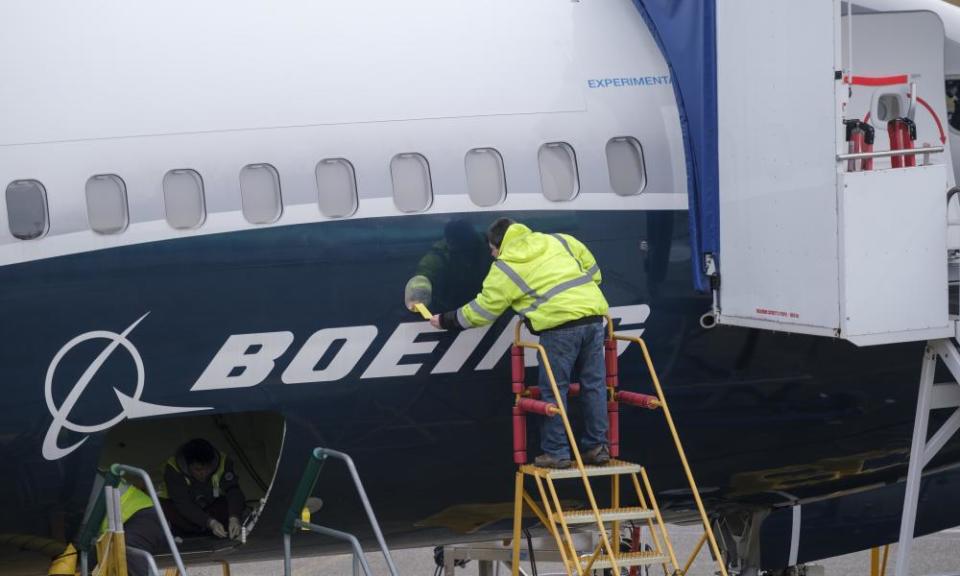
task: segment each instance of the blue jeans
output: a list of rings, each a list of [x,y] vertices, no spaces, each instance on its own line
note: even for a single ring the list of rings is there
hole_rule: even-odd
[[[580,443],[581,452],[607,443],[608,420],[607,415],[607,393],[605,384],[604,329],[602,322],[545,331],[540,335],[540,344],[544,346],[565,408],[567,404],[566,399],[572,375],[578,372],[581,388],[580,399],[585,420],[584,433]],[[543,452],[555,458],[570,459],[571,454],[561,416],[541,417],[541,447]],[[546,371],[541,363],[539,374],[539,384],[543,400],[550,402],[555,401]]]

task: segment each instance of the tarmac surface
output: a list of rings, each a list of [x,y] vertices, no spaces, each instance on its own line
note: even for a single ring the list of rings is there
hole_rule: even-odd
[[[960,575],[960,527],[917,539],[913,549],[910,574],[914,576],[927,575]],[[293,574],[297,576],[352,575],[351,556],[343,556],[294,559]],[[401,576],[433,576],[436,570],[432,548],[420,548],[393,551],[393,559]],[[823,567],[825,576],[854,575],[868,576],[870,572],[870,552],[864,551],[812,563]],[[679,558],[685,558],[693,549],[702,533],[698,528],[671,526],[670,533]],[[282,561],[233,564],[230,576],[262,576],[282,574]],[[702,552],[690,571],[690,576],[714,576],[715,568],[706,552]],[[382,555],[378,552],[367,554],[373,575],[389,575]],[[558,564],[538,563],[538,576],[563,575],[562,567]],[[220,567],[189,568],[191,576],[221,576]],[[476,576],[479,572],[477,562],[471,562],[464,568],[457,568],[454,576]],[[896,545],[891,545],[886,574],[893,576],[896,560]],[[498,572],[493,572],[499,576],[509,576],[509,570],[503,565]],[[660,570],[651,569],[650,575],[660,574]]]

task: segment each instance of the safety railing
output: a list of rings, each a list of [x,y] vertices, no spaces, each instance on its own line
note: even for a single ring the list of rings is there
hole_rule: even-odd
[[[164,514],[155,488],[149,475],[145,470],[130,466],[114,463],[110,468],[111,473],[119,478],[129,474],[139,477],[142,481],[152,502],[162,528],[166,542],[173,557],[180,576],[189,576],[185,567],[174,538]],[[119,519],[119,506],[117,506],[116,514]]]
[[[353,552],[353,566],[355,576],[361,566],[366,576],[373,576],[358,539],[354,535],[327,527],[317,525],[301,518],[308,497],[312,495],[319,475],[327,459],[332,458],[340,460],[346,464],[367,516],[392,576],[399,576],[354,463],[347,454],[334,450],[318,447],[311,452],[306,468],[294,493],[294,497],[288,510],[282,527],[284,552],[284,575],[290,576],[292,572],[292,535],[298,528],[335,538],[349,543]]]
[[[932,146],[909,149],[886,150],[867,152],[837,154],[837,161],[841,162],[850,160],[879,158],[897,156],[913,156],[925,154],[932,154],[943,153],[946,149],[942,146]]]
[[[722,576],[728,576],[725,563],[721,554],[707,514],[670,410],[646,343],[642,338],[634,336],[618,334],[614,332],[612,319],[607,317],[608,338],[615,341],[619,341],[636,343],[641,349],[646,367],[649,373],[661,409],[669,429],[685,474],[697,507],[704,529],[704,534],[688,560],[682,573],[685,574],[702,548],[704,541],[709,541],[712,552]]]
[[[102,475],[98,473],[94,482],[93,498],[86,510],[75,540],[76,547],[79,552],[80,570],[82,576],[89,576],[89,552],[94,546],[99,535],[99,529],[106,513],[106,498],[104,487],[109,486],[116,486],[119,482],[119,478],[108,471]]]
[[[153,555],[144,550],[138,548],[127,546],[126,549],[127,554],[137,556],[143,558],[147,564],[150,576],[160,576],[160,572]]]

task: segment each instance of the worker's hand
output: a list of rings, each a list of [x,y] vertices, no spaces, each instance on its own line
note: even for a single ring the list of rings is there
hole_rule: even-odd
[[[241,533],[241,523],[237,517],[229,517],[229,526],[228,530],[230,539],[234,539],[235,540],[239,538]]]
[[[226,538],[228,534],[222,523],[211,517],[207,524],[210,530],[216,537],[221,538]]]
[[[440,315],[438,314],[434,314],[430,320],[430,324],[435,328],[440,329],[442,328],[440,322]]]

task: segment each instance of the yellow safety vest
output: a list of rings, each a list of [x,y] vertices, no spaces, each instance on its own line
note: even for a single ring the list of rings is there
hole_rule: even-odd
[[[457,311],[457,320],[462,328],[478,327],[492,322],[509,307],[528,320],[535,331],[547,330],[584,317],[604,315],[608,312],[608,304],[599,288],[601,273],[594,257],[584,244],[570,235],[535,233],[522,224],[514,223],[507,229],[502,242],[498,259],[494,262],[484,281],[481,293]]]
[[[224,474],[226,461],[226,455],[218,450],[219,462],[217,469],[211,477],[211,481],[213,489],[213,497],[216,498],[220,496],[220,482]],[[170,466],[183,476],[188,486],[193,482],[193,478],[181,468],[175,456],[167,460],[166,465]],[[161,480],[158,496],[161,498],[169,498],[165,478]]]
[[[116,488],[121,491],[120,501],[121,519],[125,524],[133,515],[141,510],[153,507],[153,502],[148,494],[136,487],[125,482],[121,482]],[[105,532],[107,528],[108,522],[105,516],[99,529],[101,534]]]

